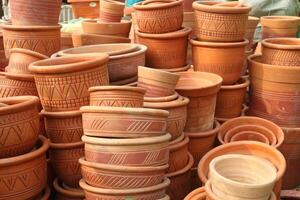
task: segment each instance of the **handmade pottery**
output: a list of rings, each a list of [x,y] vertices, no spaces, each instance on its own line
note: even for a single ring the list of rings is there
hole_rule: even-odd
[[[46,152],[49,147],[49,142],[44,136],[39,136],[39,139],[34,150],[28,153],[19,156],[1,159],[0,168],[0,176],[2,181],[0,183],[0,199],[12,199],[16,200],[33,199],[39,195],[43,190],[46,186],[47,182],[46,177],[47,171]]]
[[[246,47],[248,43],[248,40],[244,40],[240,42],[210,42],[194,40],[190,40],[192,45],[193,55],[193,65],[195,71],[201,71],[214,73],[220,75],[223,79],[223,85],[229,85],[233,84],[239,80],[244,63]]]
[[[101,44],[116,43],[130,43],[131,41],[129,38],[117,36],[105,35],[90,34],[84,33],[73,33],[72,36],[73,46],[76,47],[84,46],[89,45]]]
[[[139,30],[143,33],[149,33],[156,34],[167,33],[179,30],[181,28],[183,20],[183,0],[177,0],[173,1],[169,0],[165,1],[155,0],[148,0],[141,2],[134,5],[136,22]]]
[[[234,1],[230,6],[215,5],[220,2],[202,1],[192,3],[195,13],[195,33],[196,37],[200,40],[206,41],[223,42],[234,42],[243,41],[246,33],[248,17],[248,14],[252,8]]]
[[[180,137],[170,143],[169,147],[168,147],[170,151],[169,164],[168,173],[170,173],[181,170],[186,166],[189,161],[189,155],[188,148],[189,138],[182,134]]]
[[[184,199],[185,200],[206,200],[206,193],[204,187],[200,187],[196,189],[189,193]]]
[[[251,49],[253,45],[253,40],[256,29],[257,26],[260,20],[258,17],[249,16],[248,19],[247,27],[246,32],[245,38],[249,41],[248,48],[249,49]]]
[[[191,65],[185,65],[187,66],[177,68],[163,69],[161,69],[161,70],[173,73],[180,72],[188,71],[191,67]]]
[[[125,138],[140,137],[144,137],[164,135],[166,131],[167,118],[170,112],[158,109],[139,108],[119,107],[114,107],[84,106],[79,109],[83,112],[82,113],[84,134],[89,136],[112,137],[110,138],[117,137]]]
[[[64,49],[73,48],[72,34],[71,33],[61,32],[61,49]]]
[[[216,103],[217,92],[219,91],[221,85],[222,79],[221,77],[215,74],[203,72],[179,72],[180,78],[178,82],[176,87],[176,91],[181,95],[189,98],[190,102],[188,105],[187,118],[186,125],[184,131],[187,132],[194,132],[207,131],[213,129],[215,107]]]
[[[115,86],[130,86],[137,87],[137,82],[138,78],[139,77],[135,76],[127,79],[120,80],[118,81],[110,82],[110,85]]]
[[[79,109],[81,106],[89,104],[89,95],[88,88],[92,86],[101,85],[108,85],[108,70],[107,68],[108,54],[99,54],[97,58],[93,57],[71,57],[53,58],[35,62],[30,65],[29,69],[34,75],[35,81],[41,102],[42,105],[45,111],[66,111]]]
[[[164,97],[144,97],[144,102],[152,103],[153,101],[153,103],[166,102],[172,101],[178,99],[179,96],[177,92],[174,93],[174,94]]]
[[[100,0],[100,1],[99,20],[105,22],[120,22],[124,14],[124,10],[125,6],[124,2],[117,1],[113,0]]]
[[[54,188],[56,192],[55,199],[58,200],[84,200],[85,198],[84,191],[76,190],[77,191],[67,189],[62,186],[61,182],[56,178],[53,183]]]
[[[68,0],[68,3],[70,3],[72,7],[72,11],[75,18],[81,18],[79,17],[86,18],[98,18],[99,16],[99,1],[93,0]]]

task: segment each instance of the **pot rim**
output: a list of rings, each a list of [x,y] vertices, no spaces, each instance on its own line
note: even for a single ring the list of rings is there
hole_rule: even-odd
[[[8,104],[9,105],[7,106],[0,107],[0,115],[3,115],[15,113],[25,110],[33,108],[33,106],[36,106],[37,111],[38,110],[38,106],[40,102],[39,98],[36,96],[32,96],[26,95],[28,96],[15,96],[0,98],[0,103]],[[9,104],[9,103],[13,102],[15,104]]]
[[[67,149],[72,149],[80,147],[84,147],[84,142],[80,141],[79,142],[69,143],[50,143],[50,152],[52,148],[52,150]]]
[[[165,102],[174,100],[179,97],[179,95],[175,90],[175,93],[171,95],[164,97],[144,97],[144,102],[154,102],[156,103],[161,102]]]
[[[113,91],[117,90],[126,91],[135,92],[143,94],[147,93],[145,89],[140,87],[126,86],[115,86],[109,85],[111,86],[94,86],[89,88],[88,91],[91,93],[95,92],[95,93],[99,91]]]
[[[212,13],[216,13],[231,14],[246,14],[250,12],[251,8],[251,7],[244,5],[243,5],[239,7],[217,6],[218,5],[214,6],[216,4],[220,3],[222,2],[208,1],[195,1],[194,3],[193,1],[192,7],[193,7],[195,11],[200,11]]]
[[[28,49],[17,48],[13,48],[9,50],[10,57],[12,55],[10,54],[16,53],[20,53],[27,54],[27,55],[35,57],[41,59],[45,59],[49,58],[49,57],[45,55],[38,52],[33,51]]]
[[[191,68],[191,65],[189,64],[185,65],[184,67],[172,68],[164,69],[160,69],[162,70],[173,73],[179,72],[183,72],[186,71]]]
[[[268,38],[263,40],[262,41],[262,47],[266,47],[274,49],[287,50],[300,50],[300,39],[296,38]],[[294,44],[281,44],[277,42],[282,42],[287,43],[291,42],[292,43],[294,42],[298,44],[292,45]]]
[[[220,123],[216,120],[214,120],[214,128],[211,130],[206,131],[192,132],[185,132],[186,135],[190,138],[206,137],[208,137],[215,134],[219,132],[221,124],[220,126]]]
[[[37,31],[46,30],[44,31],[51,30],[55,30],[59,29],[60,30],[62,26],[61,25],[47,26],[21,26],[9,24],[1,24],[0,27],[4,29],[4,30],[21,31],[29,31],[27,32]]]
[[[54,188],[57,192],[62,194],[65,195],[73,197],[79,197],[79,196],[83,198],[84,198],[84,191],[80,192],[76,191],[70,191],[62,187],[59,182],[58,178],[54,178],[56,179],[53,182],[53,186]]]
[[[247,88],[250,84],[250,82],[248,78],[242,77],[237,81],[237,84],[231,85],[221,85],[221,89],[219,90],[231,90],[238,89]],[[239,81],[243,81],[242,83],[238,83]]]
[[[148,102],[144,101],[144,107],[147,108],[155,108],[162,109],[171,108],[175,108],[184,106],[188,105],[190,101],[187,97],[180,96],[176,99],[171,101],[163,102]]]
[[[172,151],[176,151],[178,149],[182,147],[187,146],[190,140],[189,137],[183,134],[180,135],[182,136],[180,136],[175,140],[171,143],[170,142],[168,149],[169,147],[170,152]]]
[[[288,22],[289,23],[295,23],[299,25],[300,23],[300,17],[294,16],[262,16],[261,18],[261,22],[262,26],[274,28],[278,28],[285,29],[291,27],[295,27],[293,26],[289,26]],[[278,25],[274,23],[279,23]],[[282,25],[284,26],[281,26]]]
[[[176,84],[179,79],[179,77],[177,74],[161,70],[148,67],[140,66],[138,66],[138,79],[141,78],[143,79],[157,81],[169,84]]]
[[[169,178],[171,178],[182,175],[183,174],[189,172],[192,167],[194,163],[194,159],[191,153],[189,151],[188,153],[189,160],[187,164],[184,168],[183,168],[177,171],[171,172],[172,173],[167,173],[165,176]]]
[[[111,35],[97,34],[85,33],[77,32],[73,32],[72,34],[72,38],[73,36],[76,37],[81,37],[81,38],[85,36],[101,38],[112,39],[122,40],[123,42],[126,41],[127,43],[127,45],[130,41],[130,39],[126,37]],[[73,48],[77,48],[87,46],[91,46],[89,45],[82,45],[84,46],[75,47]],[[116,43],[105,43],[108,44],[118,44]],[[102,44],[97,44],[100,45]]]
[[[190,43],[195,46],[207,47],[220,48],[232,48],[246,46],[249,42],[249,40],[247,39],[242,40],[244,41],[236,42],[212,42],[204,41],[200,41],[196,39],[190,39]]]
[[[205,189],[204,187],[200,187],[198,188],[193,190],[183,199],[186,200],[198,200],[200,199],[195,199],[193,198],[198,197],[198,195],[202,194],[206,195],[205,193]]]
[[[78,109],[78,111],[76,110],[72,111],[56,112],[50,111],[52,112],[46,111],[43,109],[40,113],[42,116],[48,118],[52,118],[57,119],[57,118],[61,119],[73,117],[78,117],[82,115],[82,114]]]
[[[192,28],[188,27],[182,27],[180,30],[172,32],[166,33],[157,34],[143,33],[138,30],[135,30],[135,32],[138,36],[139,37],[155,39],[164,39],[169,40],[174,38],[178,38],[187,36],[192,32]]]
[[[15,80],[24,81],[34,82],[34,75],[32,74],[25,74],[13,73],[5,72],[1,72],[0,74],[4,76],[9,79]]]
[[[138,11],[141,10],[153,10],[169,8],[175,6],[179,6],[183,4],[183,0],[178,0],[174,1],[168,0],[167,1],[165,1],[169,3],[161,4],[147,5],[143,4],[143,2],[141,2],[137,3],[133,5],[134,9]],[[144,2],[144,3],[148,3],[146,2]],[[158,1],[161,2],[163,1]]]
[[[80,23],[91,25],[96,25],[94,24],[99,25],[119,25],[117,26],[122,25],[128,25],[132,23],[130,20],[126,20],[124,19],[119,22],[106,22],[100,21],[96,19],[85,19],[87,20],[84,20]]]

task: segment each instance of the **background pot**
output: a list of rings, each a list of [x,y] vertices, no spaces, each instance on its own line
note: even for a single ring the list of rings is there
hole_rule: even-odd
[[[129,38],[117,36],[105,35],[92,34],[82,33],[73,33],[72,36],[73,45],[74,47],[78,47],[82,46],[99,44],[116,43],[130,43],[131,41]]]
[[[169,164],[168,174],[176,171],[181,170],[186,166],[189,161],[189,155],[188,148],[189,138],[182,134],[180,137],[170,143],[169,147],[168,147],[170,151]]]
[[[72,7],[72,11],[75,18],[81,18],[79,17],[86,18],[98,18],[99,16],[99,1],[91,0],[68,0],[68,3],[70,3]]]
[[[100,21],[107,22],[120,22],[122,17],[123,17],[125,5],[123,2],[112,0],[100,0],[100,4],[99,17]]]

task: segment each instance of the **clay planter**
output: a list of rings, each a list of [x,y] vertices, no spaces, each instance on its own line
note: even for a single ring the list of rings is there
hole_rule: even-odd
[[[45,128],[48,136],[51,142],[56,143],[72,143],[81,141],[81,136],[83,135],[82,122],[81,112],[79,111],[57,112],[47,112],[43,110],[42,109],[41,113],[44,118],[45,124]]]
[[[68,0],[68,3],[70,3],[72,7],[72,11],[74,16],[74,18],[81,18],[79,17],[86,18],[98,18],[99,16],[99,1],[93,0]]]
[[[106,189],[93,187],[87,184],[84,180],[80,180],[80,187],[84,189],[85,195],[85,199],[88,200],[95,200],[99,199],[104,200],[117,200],[124,199],[129,197],[134,199],[135,200],[153,200],[155,199],[160,200],[164,200],[166,189],[170,184],[170,180],[166,177],[163,182],[157,185],[143,188],[127,189]]]
[[[123,17],[125,5],[123,2],[112,0],[100,0],[100,5],[99,16],[99,20],[105,22],[120,22],[122,17]]]
[[[262,37],[263,39],[267,38],[286,37],[296,37],[296,35],[298,31],[298,27],[300,24],[300,18],[295,16],[263,16],[262,18],[261,16],[262,32]]]
[[[175,87],[179,79],[179,75],[168,72],[167,72],[146,67],[143,67],[139,66],[138,69],[138,86],[146,89],[146,93],[145,96],[148,97],[164,97],[169,96],[175,93]]]
[[[233,84],[238,81],[240,77],[244,63],[246,47],[248,43],[248,40],[244,40],[241,42],[226,43],[226,42],[221,43],[200,41],[191,39],[190,41],[192,45],[193,51],[193,63],[195,71],[201,71],[214,73],[220,75],[223,79],[223,85],[229,85]]]
[[[47,139],[43,136],[39,136],[39,139],[36,145],[36,149],[28,153],[18,156],[9,158],[1,159],[0,167],[1,169],[0,176],[2,181],[0,183],[0,199],[12,199],[16,200],[33,199],[39,195],[43,190],[46,186],[47,182],[46,177],[47,172],[46,153],[49,147],[49,143]],[[9,181],[13,179],[13,182]]]
[[[156,102],[158,103],[151,102],[144,102],[144,107],[147,108],[152,108],[165,110],[169,112],[169,116],[167,120],[167,132],[171,134],[172,137],[171,140],[174,140],[180,136],[183,132],[186,123],[187,115],[187,106],[189,103],[189,99],[184,97],[179,96],[177,100],[166,102]]]
[[[82,191],[78,190],[71,190],[67,189],[62,186],[61,182],[59,182],[57,178],[56,178],[53,183],[54,188],[56,192],[55,199],[58,200],[81,200],[85,199],[85,196],[83,190]]]
[[[57,25],[59,21],[59,17],[61,8],[61,0],[45,0],[35,1],[29,0],[31,1],[25,0],[14,0],[10,2],[11,21],[13,25],[22,26],[46,26]]]
[[[186,166],[189,161],[189,155],[188,148],[189,138],[182,134],[180,137],[170,143],[169,147],[168,147],[170,151],[169,162],[169,166],[168,173],[170,173],[181,170]]]
[[[193,167],[197,167],[198,164],[202,157],[208,152],[215,147],[215,140],[220,128],[220,124],[216,121],[214,123],[214,127],[212,130],[200,132],[196,132],[192,133],[193,132],[186,133],[184,134],[190,138],[190,141],[188,145],[188,151],[192,154],[195,161]]]
[[[60,50],[61,46],[60,30],[61,26],[60,25],[54,26],[17,26],[4,24],[0,26],[3,28],[3,37],[5,53],[8,58],[10,49],[15,48],[19,48],[28,49],[39,53],[47,56],[51,56],[54,53]]]
[[[251,141],[238,141],[240,142],[235,142],[227,144],[222,145],[215,148],[210,151],[203,157],[199,163],[198,168],[198,173],[200,180],[201,178],[202,183],[206,183],[208,179],[209,163],[215,158],[222,155],[233,154],[253,155],[258,157],[263,158],[269,161],[275,166],[277,170],[277,174],[276,183],[273,189],[274,193],[279,197],[282,184],[282,178],[286,169],[286,162],[282,154],[275,148],[259,142]]]
[[[167,102],[172,101],[178,99],[179,96],[177,92],[174,93],[174,94],[164,97],[144,97],[144,102],[148,102],[150,103],[154,102],[152,103]]]
[[[248,79],[244,78],[241,78],[236,84],[232,85],[222,85],[220,90],[217,96],[217,100],[215,113],[215,117],[218,118],[231,118],[238,117],[241,115],[241,111],[243,107],[243,104],[245,100],[245,97],[247,89],[250,83]]]
[[[298,107],[300,98],[299,93],[300,89],[300,68],[296,67],[289,67],[274,65],[269,65],[261,63],[261,57],[253,55],[249,57],[250,71],[250,105],[249,115],[255,116],[259,117],[264,118],[273,122],[280,126],[293,128],[299,127],[300,121],[300,115]]]
[[[7,68],[6,67],[6,72],[14,74],[31,74],[29,70],[28,69],[29,65],[33,62],[45,59],[46,59],[49,57],[44,55],[30,50],[24,49],[14,48],[16,49],[11,49],[10,52],[9,64]]]
[[[189,193],[184,199],[185,200],[206,200],[206,193],[204,187],[200,187],[196,189]]]
[[[259,18],[251,16],[249,16],[248,19],[247,28],[245,38],[249,41],[248,48],[249,49],[251,49],[253,44],[253,40],[256,29],[257,26],[260,20]]]
[[[73,33],[72,36],[73,46],[76,47],[91,45],[99,44],[118,43],[130,43],[131,41],[129,38],[117,36],[105,35],[88,34],[84,33]]]
[[[73,48],[72,34],[71,33],[61,32],[61,49],[64,49]]]
[[[89,104],[89,95],[88,88],[92,86],[101,85],[108,85],[108,72],[107,68],[108,54],[99,54],[97,58],[89,57],[71,57],[53,58],[35,62],[30,65],[29,69],[34,75],[36,85],[42,105],[45,111],[61,111],[78,110],[81,106]]]
[[[262,41],[262,62],[265,64],[284,66],[291,67],[296,67],[300,66],[300,39],[292,38],[270,38]]]
[[[186,125],[184,131],[187,132],[192,132],[207,131],[213,129],[214,118],[214,114],[216,102],[217,93],[219,90],[221,85],[222,79],[221,77],[215,74],[202,72],[179,72],[180,78],[178,83],[176,87],[176,91],[181,95],[190,98],[190,103],[188,104],[187,119]]]
[[[106,22],[94,20],[86,20],[81,23],[82,25],[83,32],[89,34],[94,34],[107,35],[125,37],[129,37],[129,34],[131,26],[131,21],[127,20],[123,20],[120,22]]]
[[[104,106],[123,107],[143,107],[143,104],[145,91],[143,88],[126,86],[97,86],[89,88],[90,96],[90,105],[93,106]]]
[[[181,28],[183,20],[183,0],[177,0],[173,1],[169,0],[165,1],[155,0],[146,0],[148,1],[141,2],[134,5],[136,22],[139,31],[143,33],[149,33],[156,34],[167,33],[179,30]]]
[[[87,161],[112,165],[131,166],[154,166],[163,165],[168,163],[169,157],[169,149],[167,148],[169,144],[170,134],[154,137],[123,139],[125,138],[119,139],[103,138],[84,136],[83,135],[82,140],[85,144],[85,158]]]
[[[72,187],[74,188],[79,187],[78,184],[81,178],[80,163],[79,165],[78,159],[84,156],[84,143],[82,142],[77,142],[75,143],[50,143],[50,148],[49,152],[51,164],[59,180],[63,181],[67,186]]]
[[[14,97],[0,98],[0,125],[1,139],[0,154],[0,158],[4,158],[16,156],[30,152],[32,150],[38,139],[39,131],[39,99],[34,96],[20,96]]]

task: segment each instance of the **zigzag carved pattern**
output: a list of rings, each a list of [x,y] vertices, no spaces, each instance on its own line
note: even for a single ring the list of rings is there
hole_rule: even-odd
[[[98,100],[92,99],[94,100],[90,99],[91,103],[89,104],[92,106],[104,106],[121,107],[142,107],[140,102],[133,101],[129,99],[129,100],[125,101],[127,100],[104,100],[96,99]]]
[[[284,50],[276,49],[268,50],[266,49],[262,57],[263,58],[263,62],[268,64],[284,66],[292,66],[296,67],[300,66],[300,56],[299,51],[288,50]]]
[[[76,161],[80,158],[84,156],[84,145],[82,145],[82,146],[71,149],[63,149],[63,151],[60,149],[56,149],[50,148],[50,159],[53,161],[57,161],[55,162],[61,161],[63,162],[67,160],[76,160]]]

